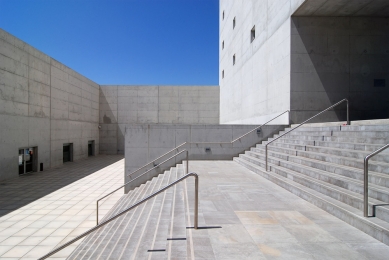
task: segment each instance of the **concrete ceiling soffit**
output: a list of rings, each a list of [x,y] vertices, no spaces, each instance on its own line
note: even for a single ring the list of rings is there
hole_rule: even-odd
[[[306,0],[296,11],[293,15],[296,16],[362,16],[385,17],[389,17],[389,0]]]

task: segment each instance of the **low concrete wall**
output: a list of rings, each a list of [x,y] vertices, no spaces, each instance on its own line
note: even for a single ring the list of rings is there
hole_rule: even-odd
[[[229,160],[253,146],[267,139],[285,128],[287,125],[271,125],[262,127],[261,132],[255,131],[231,144],[231,141],[243,135],[256,127],[256,125],[174,125],[152,124],[144,125],[128,125],[125,129],[125,180],[126,182],[137,177],[154,166],[150,165],[134,173],[133,172],[152,160],[155,166],[172,156],[177,152],[185,149],[189,151],[189,160]],[[184,153],[165,163],[156,169],[149,172],[126,187],[126,192],[142,184],[185,159],[185,153]],[[170,153],[157,160],[154,160],[176,147],[186,142],[189,143]],[[217,143],[203,143],[206,142],[224,142],[223,144]]]

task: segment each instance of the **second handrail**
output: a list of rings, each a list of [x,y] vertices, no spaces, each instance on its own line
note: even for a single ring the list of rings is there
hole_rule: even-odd
[[[364,217],[368,217],[368,160],[372,157],[388,148],[389,148],[389,144],[386,144],[386,145],[380,148],[372,153],[368,155],[364,158]]]
[[[334,107],[344,102],[347,102],[347,125],[350,125],[349,116],[349,102],[347,99],[343,99],[335,104],[320,112],[308,119],[303,122],[294,128],[291,129],[283,134],[272,140],[265,145],[265,163],[266,171],[268,171],[268,145],[273,142],[287,134],[293,131],[306,123],[312,119],[316,117]]]
[[[99,203],[99,201],[105,198],[110,195],[134,181],[139,178],[145,174],[158,167],[164,163],[175,157],[180,154],[184,152],[186,152],[186,170],[185,174],[189,173],[188,172],[188,163],[189,165],[188,156],[188,151],[186,150],[182,150],[182,151],[170,157],[164,161],[160,163],[152,168],[148,170],[142,174],[131,180],[127,182],[123,185],[111,192],[100,198],[96,201],[96,222],[98,226]]]
[[[122,211],[105,221],[98,225],[92,228],[80,235],[69,241],[63,245],[53,250],[47,254],[37,260],[42,260],[47,258],[82,238],[102,227],[115,219],[147,201],[152,198],[161,193],[180,182],[191,176],[195,177],[195,192],[194,225],[194,229],[198,229],[198,189],[199,185],[198,174],[193,172],[187,174],[150,195],[134,204],[128,208]]]

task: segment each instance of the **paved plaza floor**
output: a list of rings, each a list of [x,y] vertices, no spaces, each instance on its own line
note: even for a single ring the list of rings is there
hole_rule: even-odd
[[[199,227],[222,227],[205,229],[189,230],[188,238],[192,243],[192,259],[315,259],[388,259],[389,247],[355,228],[234,162],[230,161],[190,161],[190,170],[198,173],[200,177],[200,188]],[[124,160],[118,156],[98,156],[89,159],[67,164],[59,168],[3,182],[0,189],[2,215],[0,219],[0,259],[36,259],[54,248],[94,226],[96,219],[95,200],[123,183]],[[103,203],[100,218],[115,204],[122,194],[119,192]],[[65,259],[74,249],[79,242],[53,255],[52,259]],[[189,194],[193,193],[193,178],[186,180]],[[189,204],[193,213],[193,196]]]
[[[71,239],[92,227],[96,224],[96,200],[102,196],[123,184],[124,178],[124,161],[123,156],[111,155],[101,155],[82,160],[65,164],[61,167],[12,179],[0,183],[0,259],[36,259],[51,251],[54,247]],[[123,194],[122,190],[117,192],[100,204],[100,220]],[[58,253],[52,258],[64,260],[81,240]]]
[[[243,259],[291,259],[295,260],[306,259],[356,259],[360,260],[375,259],[389,260],[389,247],[375,239],[275,184],[232,161],[200,161],[189,163],[190,170],[199,174],[200,191],[199,198],[200,202],[199,211],[199,226],[209,227],[220,226],[222,228],[200,229],[191,231],[194,247],[194,256],[198,259],[218,259],[222,260]],[[189,194],[193,192],[193,179],[188,179],[188,186]]]

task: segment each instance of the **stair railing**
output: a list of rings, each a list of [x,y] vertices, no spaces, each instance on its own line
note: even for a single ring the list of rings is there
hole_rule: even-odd
[[[154,162],[172,152],[187,144],[232,144],[242,138],[253,132],[258,129],[281,116],[282,115],[286,113],[288,113],[290,119],[290,112],[291,111],[287,110],[273,118],[261,125],[253,129],[239,137],[235,139],[230,142],[185,142],[176,147],[157,158],[152,161],[149,162],[143,166],[126,176],[130,176],[144,168],[152,163],[154,164]],[[111,192],[100,198],[96,201],[96,222],[98,226],[99,202],[99,201],[103,199],[117,191],[130,183],[140,177],[154,169],[164,163],[180,154],[185,151],[186,151],[186,173],[188,173],[188,152],[187,150],[183,150],[177,154],[156,165],[151,169],[142,174],[134,179],[128,182]]]
[[[172,156],[160,163],[156,165],[152,168],[143,173],[135,178],[127,182],[123,185],[119,187],[113,191],[100,198],[96,201],[96,225],[100,224],[99,223],[99,201],[105,198],[122,188],[141,177],[147,173],[151,171],[168,161],[185,152],[186,152],[186,171],[183,173],[187,174],[188,172],[188,152],[187,150],[183,150],[178,153]],[[133,172],[134,173],[151,163],[149,163],[144,166]],[[174,149],[165,154],[162,156],[158,158],[160,158],[174,150]],[[186,143],[184,143],[179,146],[175,148],[175,149],[181,146]],[[129,176],[133,173],[130,174],[126,176]]]
[[[191,142],[189,143],[188,141],[188,144],[232,144],[242,138],[253,132],[258,129],[266,125],[272,121],[276,119],[282,115],[286,113],[290,113],[290,112],[291,111],[287,110],[277,116],[273,118],[261,125],[253,129],[239,137],[235,139],[230,142]],[[290,114],[289,114],[289,118],[288,122],[290,122]]]
[[[314,118],[315,118],[323,113],[336,106],[344,102],[347,102],[347,125],[350,125],[349,116],[349,101],[346,99],[344,99],[318,113],[310,118],[306,120],[294,128],[291,129],[283,134],[272,140],[265,145],[265,167],[267,172],[268,170],[268,145],[282,137],[286,135],[305,124],[306,123]]]
[[[194,217],[194,229],[198,229],[198,202],[199,178],[197,173],[191,172],[171,183],[166,186],[143,199],[137,202],[126,209],[118,213],[112,217],[106,220],[85,232],[64,244],[53,250],[48,253],[40,258],[38,259],[41,260],[45,259],[56,253],[89,234],[99,229],[117,218],[138,206],[175,185],[189,177],[193,176],[195,179],[195,194]]]
[[[155,165],[154,166],[155,161],[156,161],[172,152],[179,149],[181,147],[188,143],[186,142],[185,142],[181,144],[169,151],[155,159],[147,163],[141,167],[134,171],[127,176],[129,176],[137,172],[142,169],[151,164],[153,164],[154,167]]]
[[[368,155],[364,158],[364,217],[369,217],[368,214],[368,162],[370,158],[374,156],[388,148],[389,148],[389,144],[386,144],[386,145],[382,147]]]

